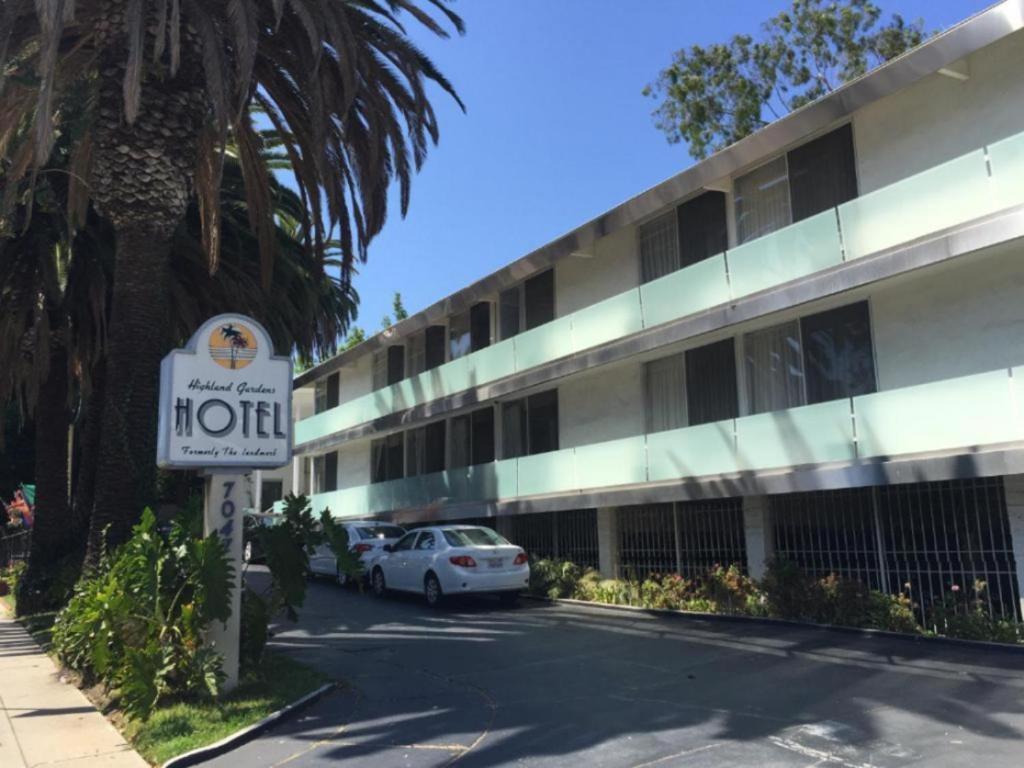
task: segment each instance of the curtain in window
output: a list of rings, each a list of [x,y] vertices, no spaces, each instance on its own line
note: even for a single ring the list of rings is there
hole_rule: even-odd
[[[646,400],[646,419],[648,432],[655,432],[683,427],[687,425],[684,360],[682,355],[678,354],[650,362],[645,365]]]
[[[847,124],[791,151],[787,159],[793,221],[799,221],[843,203],[857,196],[857,185],[851,125]]]
[[[528,279],[524,283],[525,326],[527,330],[532,329],[553,320],[555,316],[555,298],[554,269],[548,270]]]
[[[387,386],[388,370],[388,355],[386,349],[381,349],[373,352],[372,386],[375,391]]]
[[[454,469],[468,466],[470,462],[471,448],[470,425],[470,415],[464,415],[452,419],[451,424],[450,449],[450,467]]]
[[[408,361],[407,365],[409,376],[414,376],[425,371],[426,354],[425,347],[425,335],[422,331],[409,337],[407,344],[407,349]]]
[[[530,396],[527,400],[528,414],[528,450],[531,455],[545,452],[558,450],[559,446],[558,411],[558,399],[557,390],[550,390]]]
[[[642,274],[642,281],[645,283],[680,269],[680,262],[676,212],[671,212],[643,225],[639,228],[639,238]]]
[[[794,321],[744,335],[744,350],[748,402],[751,413],[771,412],[805,404],[804,374],[798,322]]]
[[[680,256],[680,267],[686,267],[724,252],[728,246],[726,211],[726,195],[718,191],[708,191],[680,205],[677,210]]]
[[[409,431],[406,435],[406,456],[405,475],[410,477],[424,474],[426,470],[426,440],[424,428],[418,428]]]
[[[522,286],[519,285],[501,292],[499,299],[499,333],[502,340],[514,337],[521,331],[521,296]]]
[[[788,177],[787,159],[784,155],[735,180],[734,189],[734,200],[738,243],[744,243],[782,228],[792,223]]]
[[[512,458],[526,455],[526,403],[524,399],[503,404],[502,410],[502,434],[503,458]]]
[[[454,360],[471,353],[470,314],[468,311],[453,315],[449,319],[449,360]]]
[[[494,413],[493,408],[487,407],[476,411],[471,416],[472,441],[471,462],[475,465],[493,462],[495,458]]]

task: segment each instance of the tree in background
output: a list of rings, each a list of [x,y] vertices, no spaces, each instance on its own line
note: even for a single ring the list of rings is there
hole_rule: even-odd
[[[394,321],[390,315],[385,314],[382,319],[381,326],[382,330],[388,329],[395,323],[400,322],[408,317],[408,313],[405,308],[401,297],[401,293],[396,291],[393,296],[393,305]]]
[[[883,23],[881,9],[870,0],[793,0],[792,8],[765,21],[760,38],[737,33],[729,42],[677,50],[670,65],[642,93],[661,102],[652,114],[657,128],[664,132],[670,143],[685,142],[693,159],[702,159],[758,130],[767,123],[801,107],[921,43],[926,36],[921,20],[909,23],[896,13]]]
[[[357,326],[353,326],[347,334],[341,347],[342,351],[347,350],[359,345],[366,340],[365,330]]]

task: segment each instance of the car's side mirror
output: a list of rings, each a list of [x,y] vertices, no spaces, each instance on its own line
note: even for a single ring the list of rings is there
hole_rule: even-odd
[[[393,552],[393,545],[389,544],[385,544],[383,547],[383,551],[388,552]]]

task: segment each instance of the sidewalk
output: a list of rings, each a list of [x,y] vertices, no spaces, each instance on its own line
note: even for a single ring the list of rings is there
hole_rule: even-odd
[[[59,681],[55,665],[21,626],[11,619],[4,617],[0,608],[0,768],[36,768],[40,766],[59,768],[147,768],[148,764],[130,747],[116,730],[76,687]]]

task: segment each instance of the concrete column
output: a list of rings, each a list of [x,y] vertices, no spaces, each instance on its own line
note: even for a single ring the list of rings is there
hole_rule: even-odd
[[[748,573],[752,578],[760,579],[764,576],[767,562],[773,554],[774,546],[770,516],[770,510],[767,496],[745,496],[743,502],[744,530]]]
[[[599,559],[599,572],[606,578],[617,578],[619,569],[619,544],[617,508],[598,508],[597,513],[598,543]]]
[[[1017,583],[1021,611],[1024,615],[1024,475],[1009,475],[1004,477],[1004,486],[1013,553],[1015,562]]]

